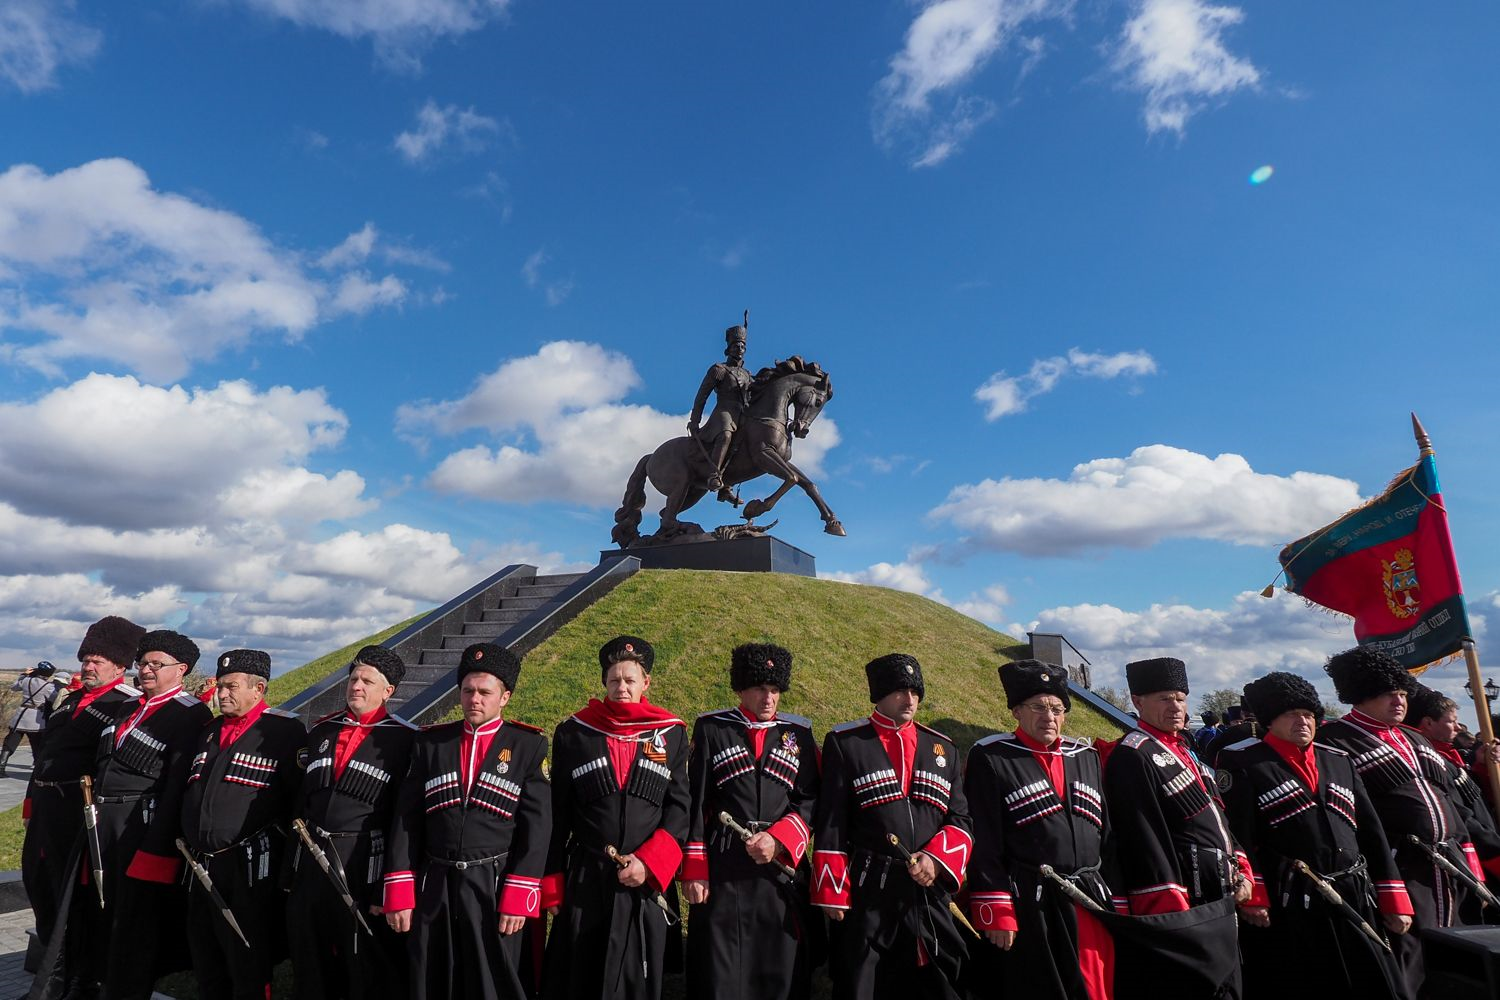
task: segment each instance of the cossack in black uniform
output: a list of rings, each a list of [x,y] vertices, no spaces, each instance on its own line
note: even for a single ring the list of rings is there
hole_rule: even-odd
[[[279,884],[293,806],[302,775],[295,759],[307,733],[297,716],[265,705],[263,682],[251,708],[216,718],[199,736],[190,762],[181,814],[182,836],[195,858],[206,870],[250,943],[246,949],[196,877],[189,880],[189,945],[201,996],[239,1000],[263,1000],[273,967],[284,955],[284,897]],[[241,694],[270,678],[270,657],[261,650],[231,650],[219,656],[217,678],[222,708],[225,704],[229,679],[234,674]]]
[[[297,756],[304,775],[294,814],[301,819],[363,915],[368,935],[354,919],[335,884],[296,834],[288,840],[288,933],[297,996],[309,1000],[333,1000],[404,996],[406,982],[405,943],[370,908],[382,906],[387,835],[393,822],[398,792],[408,771],[419,726],[386,712],[383,697],[362,715],[349,705],[316,721]],[[398,654],[374,644],[361,649],[350,665],[351,678],[363,667],[372,673],[361,675],[361,696],[375,700],[374,681],[394,692],[406,670]]]
[[[780,712],[763,722],[740,706],[701,715],[694,725],[689,775],[693,803],[682,880],[708,882],[709,898],[692,909],[689,924],[689,995],[736,1000],[769,1000],[807,996],[820,916],[813,916],[806,904],[806,857],[818,789],[818,749],[808,719]],[[791,688],[792,654],[780,646],[747,643],[732,651],[731,686],[737,693],[770,684],[780,694]],[[751,833],[766,833],[777,842],[780,863],[805,870],[801,880],[795,880],[774,864],[759,864],[750,857],[740,836],[719,820],[723,811]]]
[[[411,768],[402,786],[387,859],[385,907],[388,914],[411,910],[408,948],[411,996],[424,1000],[519,1000],[529,994],[520,979],[521,919],[540,917],[540,881],[550,833],[550,789],[546,774],[547,739],[538,729],[498,716],[440,724],[425,729],[416,737]],[[501,710],[515,689],[522,663],[508,648],[481,642],[465,649],[457,672],[461,689],[468,679],[493,679],[503,687]],[[516,932],[502,933],[505,918],[517,923]]]

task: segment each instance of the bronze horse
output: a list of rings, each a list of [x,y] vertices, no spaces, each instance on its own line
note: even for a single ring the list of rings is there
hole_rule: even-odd
[[[827,533],[844,537],[845,530],[821,496],[816,485],[790,461],[791,437],[802,438],[833,394],[829,376],[816,365],[794,357],[758,373],[723,478],[726,488],[770,473],[783,482],[765,499],[753,499],[745,505],[743,516],[748,521],[772,509],[792,486],[800,486],[820,511]],[[646,500],[645,484],[648,480],[666,498],[656,539],[704,531],[697,523],[678,521],[678,515],[698,503],[709,490],[707,480],[712,468],[703,444],[686,435],[668,440],[638,462],[626,486],[611,538],[623,549],[641,539],[639,527]]]

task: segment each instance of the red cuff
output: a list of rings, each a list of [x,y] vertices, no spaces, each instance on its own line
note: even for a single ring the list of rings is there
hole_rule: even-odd
[[[952,881],[955,890],[962,885],[968,861],[972,851],[973,839],[969,833],[957,827],[945,826],[921,849],[939,864],[941,868],[946,870]]]
[[[566,873],[559,872],[544,876],[541,881],[541,893],[540,906],[544,909],[561,906],[564,902]]]
[[[22,801],[22,816],[23,820],[28,820],[31,816],[31,799],[28,797]]]
[[[1247,855],[1241,851],[1235,851],[1235,860],[1240,872],[1247,881],[1255,882],[1257,878],[1249,859]]]
[[[1462,848],[1464,857],[1470,871],[1479,882],[1483,884],[1485,876],[1476,851],[1472,843],[1463,843]]]
[[[982,931],[1017,931],[1018,927],[1011,894],[1004,892],[973,892],[970,897],[970,910],[975,926]]]
[[[657,828],[648,839],[633,852],[636,858],[641,861],[647,870],[649,883],[659,891],[665,891],[682,863],[683,855],[682,848],[675,839],[663,829]]]
[[[539,917],[541,912],[541,879],[512,874],[506,876],[499,900],[499,914],[507,916],[519,916],[529,918]]]
[[[1185,887],[1175,884],[1168,883],[1129,892],[1129,906],[1131,915],[1147,915],[1163,913],[1181,912],[1190,909],[1189,899]]]
[[[1254,876],[1252,884],[1252,891],[1248,900],[1240,905],[1250,908],[1268,908],[1270,904],[1269,896],[1264,880],[1258,876]]]
[[[707,881],[709,877],[709,869],[705,844],[701,842],[690,842],[686,845],[681,877],[685,881]]]
[[[415,909],[415,888],[414,873],[410,871],[388,873],[385,877],[382,907],[387,913]]]
[[[848,857],[847,853],[832,851],[815,851],[813,861],[813,883],[811,891],[811,901],[817,905],[848,909],[850,904]]]
[[[1376,882],[1377,903],[1380,913],[1388,915],[1414,916],[1414,909],[1402,880],[1395,880],[1386,882]]]
[[[1489,874],[1500,878],[1500,854],[1499,855],[1486,859],[1481,862],[1483,869]]]
[[[140,850],[135,853],[126,871],[126,877],[157,883],[170,884],[176,881],[181,871],[182,865],[182,858],[157,855]]]
[[[792,867],[798,865],[805,854],[810,838],[810,830],[800,815],[794,812],[788,814],[770,826],[767,831],[782,847],[790,857]]]

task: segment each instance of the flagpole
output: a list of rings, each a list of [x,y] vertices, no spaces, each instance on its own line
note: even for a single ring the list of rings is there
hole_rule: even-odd
[[[1480,740],[1483,747],[1494,748],[1495,737],[1488,700],[1483,685],[1476,645],[1470,637],[1462,641],[1462,649],[1469,676],[1468,687],[1475,705]],[[1492,758],[1482,769],[1490,794],[1491,811],[1500,819],[1500,766]],[[1426,458],[1436,453],[1431,440],[1414,411],[1411,415],[1414,436],[1419,447],[1419,458]]]

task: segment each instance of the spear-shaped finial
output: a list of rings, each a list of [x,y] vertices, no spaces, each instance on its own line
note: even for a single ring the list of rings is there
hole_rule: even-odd
[[[1421,457],[1426,457],[1435,453],[1431,440],[1416,414],[1412,411],[1411,416],[1414,436],[1419,447]]]

